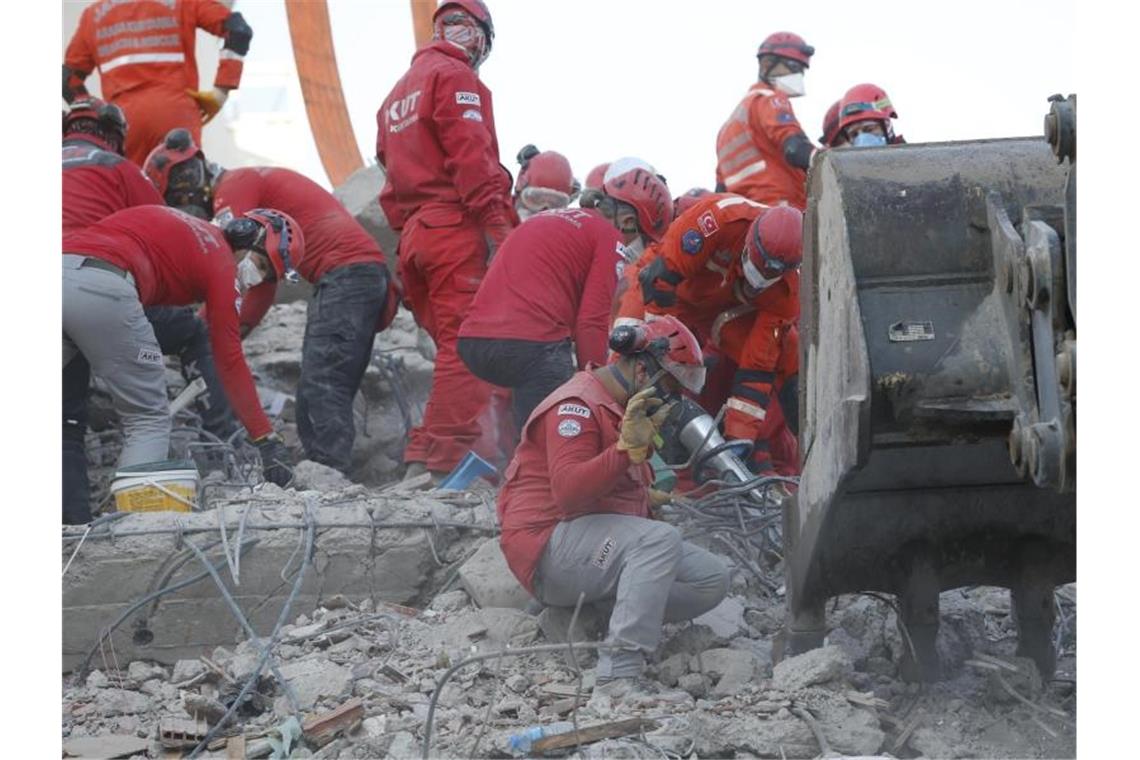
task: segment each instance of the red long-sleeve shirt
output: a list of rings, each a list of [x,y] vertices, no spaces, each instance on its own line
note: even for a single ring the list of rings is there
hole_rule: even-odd
[[[86,93],[83,81],[97,66],[100,71],[102,96],[110,102],[125,91],[146,88],[166,89],[182,94],[185,89],[198,90],[199,82],[195,56],[196,32],[200,28],[217,37],[226,36],[225,24],[232,11],[217,0],[175,0],[136,2],[117,0],[104,0],[90,4],[84,9],[77,28],[65,51],[64,88],[79,96]],[[226,48],[220,58],[215,80],[215,87],[231,89],[239,87],[244,57]]]
[[[393,229],[399,230],[422,207],[436,204],[459,208],[480,225],[508,225],[513,221],[510,174],[499,164],[499,150],[495,131],[491,93],[468,63],[466,53],[445,41],[435,41],[415,52],[411,66],[386,97],[377,114],[377,157],[388,177],[379,201]]]
[[[310,282],[316,283],[329,271],[335,268],[361,262],[384,263],[384,255],[376,242],[333,195],[305,176],[291,169],[276,167],[251,167],[228,170],[222,174],[214,190],[214,214],[220,223],[255,208],[273,208],[290,215],[301,228],[306,243],[303,260],[292,262],[298,273]],[[251,328],[258,324],[274,301],[277,282],[265,282],[249,290],[245,295],[240,316],[241,326]]]
[[[614,513],[649,518],[648,488],[653,476],[648,463],[632,464],[627,453],[616,448],[624,409],[609,393],[591,371],[578,372],[536,408],[523,431],[520,445],[507,469],[498,501],[498,515],[502,531],[500,542],[509,568],[524,587],[533,591],[533,576],[546,545],[558,522],[587,514]]]
[[[257,439],[273,432],[271,424],[261,408],[254,383],[242,351],[238,325],[239,294],[233,253],[218,227],[165,206],[150,205],[124,209],[82,230],[63,236],[63,252],[92,256],[129,271],[134,277],[142,305],[185,305],[204,301],[209,312],[209,335],[212,352],[228,399],[251,438]]]
[[[591,362],[604,363],[606,357],[609,319],[620,270],[625,266],[625,255],[618,230],[595,210],[561,209],[535,215],[511,233],[495,257],[460,328],[459,337],[504,338],[550,342],[572,337],[576,345],[579,369]]]
[[[64,235],[84,228],[124,208],[151,204],[162,205],[163,199],[138,166],[102,146],[96,138],[73,136],[62,143],[62,227]]]

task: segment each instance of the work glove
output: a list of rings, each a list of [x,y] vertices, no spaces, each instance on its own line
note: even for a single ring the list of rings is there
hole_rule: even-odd
[[[651,386],[638,392],[627,403],[621,425],[620,435],[616,446],[619,451],[626,451],[631,461],[636,464],[642,463],[648,458],[650,445],[673,404],[664,404],[662,400],[655,396],[656,389]]]
[[[494,256],[513,228],[508,223],[492,223],[484,226],[484,236],[488,249],[487,262],[489,265]]]
[[[283,442],[274,433],[253,441],[260,454],[262,463],[263,477],[268,481],[285,488],[293,478],[290,456]]]
[[[186,93],[195,100],[199,108],[203,125],[209,123],[219,112],[228,98],[228,91],[217,87],[210,90],[195,91],[187,89]]]
[[[648,305],[654,303],[662,307],[670,307],[676,303],[675,287],[683,278],[681,274],[668,269],[664,258],[659,256],[641,270],[638,276],[642,291],[644,303]]]

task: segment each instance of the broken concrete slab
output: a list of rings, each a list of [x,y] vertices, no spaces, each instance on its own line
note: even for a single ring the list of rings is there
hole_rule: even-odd
[[[147,753],[150,747],[151,740],[135,736],[117,735],[106,735],[94,737],[80,737],[63,741],[63,754],[67,757],[111,760]]]
[[[462,565],[459,571],[461,582],[473,601],[480,607],[504,607],[524,609],[533,597],[521,586],[510,570],[503,555],[497,537],[486,541],[473,556]]]
[[[306,459],[298,463],[294,468],[294,480],[292,487],[299,491],[304,490],[328,490],[344,488],[352,485],[350,480],[342,473],[336,469],[314,461]]]
[[[301,709],[306,710],[310,709],[320,700],[326,698],[336,699],[350,695],[352,688],[352,672],[350,668],[341,666],[323,659],[311,658],[284,663],[280,668],[281,673],[295,692]]]
[[[431,649],[443,651],[454,660],[475,652],[491,652],[506,648],[507,643],[513,647],[525,646],[533,642],[538,635],[539,629],[536,619],[518,610],[509,608],[484,608],[460,614],[424,632],[423,641]]]
[[[681,677],[689,672],[689,662],[690,656],[684,653],[677,653],[666,659],[657,665],[656,670],[658,680],[665,685],[671,687],[677,685],[678,681]]]
[[[700,672],[718,680],[711,693],[713,697],[729,696],[739,693],[744,687],[758,677],[761,671],[762,663],[752,652],[741,649],[719,648],[706,651],[689,658],[690,669],[694,672]]]
[[[719,603],[716,607],[693,620],[694,624],[708,626],[716,636],[725,639],[731,639],[746,631],[746,624],[744,616],[745,608],[743,603],[737,597],[728,596]]]
[[[389,267],[395,272],[397,267],[396,255],[398,236],[392,229],[383,210],[379,204],[379,195],[387,177],[381,166],[374,164],[357,170],[335,189],[333,194],[376,241],[385,254]]]
[[[96,692],[94,704],[99,713],[108,717],[122,715],[128,715],[148,712],[154,708],[154,700],[148,696],[136,691],[117,688],[106,688]]]
[[[853,670],[851,660],[843,650],[836,646],[828,646],[811,650],[803,654],[783,660],[773,668],[773,684],[775,688],[788,692],[793,692],[817,684],[849,678]]]

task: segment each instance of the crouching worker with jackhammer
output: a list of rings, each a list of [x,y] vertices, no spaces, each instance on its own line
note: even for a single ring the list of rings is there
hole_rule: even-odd
[[[652,518],[651,507],[665,502],[664,494],[651,491],[652,473],[648,460],[659,427],[682,389],[697,393],[705,380],[701,352],[695,337],[674,317],[668,315],[645,325],[618,327],[609,339],[617,356],[604,367],[591,364],[549,395],[535,409],[523,431],[522,440],[508,468],[498,501],[502,549],[512,573],[531,594],[548,607],[573,608],[584,593],[584,602],[613,603],[606,642],[617,647],[599,653],[596,690],[618,699],[652,688],[638,677],[660,641],[663,623],[691,619],[715,607],[727,595],[729,575],[725,564],[713,554],[682,540],[677,528]]]

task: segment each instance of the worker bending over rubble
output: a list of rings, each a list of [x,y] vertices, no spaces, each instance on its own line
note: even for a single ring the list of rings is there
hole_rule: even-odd
[[[118,466],[123,467],[167,460],[171,425],[163,355],[144,312],[144,305],[186,305],[204,300],[210,315],[209,332],[211,345],[226,392],[250,439],[260,451],[265,479],[283,486],[291,479],[288,454],[261,407],[253,380],[242,352],[238,328],[239,273],[268,268],[268,251],[278,251],[287,260],[304,256],[304,240],[294,220],[275,210],[259,210],[233,220],[224,230],[171,208],[151,205],[126,208],[86,228],[63,237],[63,367],[81,356],[107,385],[123,425],[125,439]]]
[[[493,262],[460,329],[459,354],[475,375],[495,385],[512,388],[516,431],[520,430],[534,408],[544,397],[590,363],[605,363],[612,299],[621,274],[634,249],[659,239],[671,216],[668,190],[644,162],[626,159],[615,163],[593,208],[551,210],[527,219],[507,240]]]
[[[374,335],[392,322],[400,298],[377,243],[334,196],[297,171],[279,167],[249,167],[227,170],[207,161],[186,130],[173,130],[148,158],[145,170],[169,204],[201,218],[213,217],[222,227],[254,208],[276,208],[291,217],[301,229],[305,243],[303,259],[295,256],[287,267],[275,251],[269,251],[274,267],[239,272],[245,292],[239,318],[242,337],[259,324],[275,299],[278,284],[296,282],[300,276],[315,285],[308,303],[299,380],[296,395],[296,415],[298,434],[307,458],[348,473],[354,438],[353,402],[370,361]]]
[[[529,418],[498,497],[498,516],[502,529],[500,543],[509,568],[523,586],[542,604],[565,608],[576,606],[581,593],[586,603],[614,601],[606,642],[620,648],[599,655],[596,690],[617,698],[647,687],[638,677],[660,641],[663,623],[691,619],[715,607],[728,593],[729,572],[722,559],[682,539],[676,527],[652,518],[651,503],[664,503],[664,493],[651,492],[652,470],[647,462],[657,430],[671,406],[666,402],[684,390],[699,392],[704,379],[701,351],[695,338],[676,318],[664,317],[644,326],[617,328],[609,340],[617,355],[607,366],[589,365],[544,399]]]
[[[122,108],[132,128],[125,147],[126,157],[141,167],[149,152],[174,127],[190,129],[195,142],[201,142],[201,127],[219,113],[230,91],[239,87],[244,61],[254,33],[241,15],[217,0],[138,0],[103,0],[88,4],[67,47],[62,72],[63,98],[68,102],[88,94],[83,81],[97,68],[103,97]],[[195,55],[196,35],[198,28],[224,40],[213,88],[201,91]]]
[[[438,477],[454,468],[473,446],[485,459],[502,459],[491,424],[484,434],[483,419],[494,387],[471,374],[457,353],[458,332],[494,254],[518,221],[511,199],[511,176],[500,164],[491,95],[477,71],[492,49],[495,26],[482,0],[452,0],[441,4],[433,16],[434,40],[414,54],[410,68],[391,90],[378,112],[377,157],[388,178],[378,200],[392,228],[401,234],[398,257],[405,296],[417,323],[427,331],[437,347],[435,366],[422,424],[413,429],[404,455],[408,478],[430,471]]]

